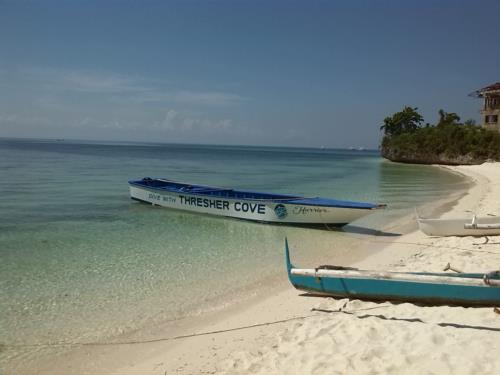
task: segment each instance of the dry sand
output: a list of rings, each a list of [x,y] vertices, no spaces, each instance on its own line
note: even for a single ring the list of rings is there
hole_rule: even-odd
[[[273,340],[270,336],[268,346],[231,354],[220,371],[231,374],[397,374],[500,374],[500,315],[494,313],[492,308],[434,307],[420,307],[410,304],[371,303],[359,301],[325,299],[316,306],[333,313],[320,313],[314,317],[289,324]],[[462,237],[428,237],[417,231],[399,238],[381,252],[355,265],[362,268],[414,271],[441,271],[447,263],[458,269],[468,272],[485,272],[500,269],[500,236],[492,237],[486,245],[484,238]],[[494,214],[500,216],[500,163],[489,163],[478,166],[463,166],[451,168],[473,178],[477,184],[443,217]]]
[[[194,325],[192,321],[167,323],[146,334],[153,338],[195,334],[190,337],[146,343],[115,346],[109,348],[95,347],[82,348],[78,354],[79,360],[64,355],[46,368],[39,368],[39,374],[102,374],[125,375],[208,374],[392,374],[500,374],[500,315],[494,313],[492,308],[420,307],[407,303],[399,304],[364,302],[356,300],[308,297],[288,285],[264,286],[268,288],[265,300],[258,296],[243,304],[236,304],[221,312],[208,314]],[[500,236],[491,238],[486,245],[484,238],[458,237],[441,238],[427,237],[418,230],[390,241],[379,237],[364,236],[368,246],[383,249],[353,265],[365,269],[417,271],[441,271],[448,262],[457,269],[473,272],[488,272],[500,268]],[[443,217],[479,214],[500,214],[500,163],[488,163],[478,166],[451,167],[456,171],[471,177],[476,183]]]

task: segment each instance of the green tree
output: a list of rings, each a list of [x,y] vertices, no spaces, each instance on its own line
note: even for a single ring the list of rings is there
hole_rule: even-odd
[[[437,125],[437,126],[454,125],[459,125],[460,118],[457,114],[452,112],[450,113],[446,112],[442,109],[438,110],[439,116],[439,121]]]
[[[385,135],[389,137],[406,133],[410,133],[416,131],[424,120],[422,116],[417,112],[418,108],[413,108],[406,105],[403,110],[392,115],[392,116],[384,118],[384,124],[379,128],[383,130]]]
[[[458,115],[452,112],[448,113],[443,110],[439,110],[439,122],[435,125],[428,124],[420,126],[422,119],[415,108],[405,107],[403,111],[386,118],[382,127],[385,132],[381,145],[381,154],[389,160],[412,163],[435,164],[480,164],[487,160],[495,160],[500,161],[500,133],[476,125],[474,120],[467,120],[462,124]]]

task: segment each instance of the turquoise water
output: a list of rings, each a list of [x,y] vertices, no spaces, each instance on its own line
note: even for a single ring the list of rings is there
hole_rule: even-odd
[[[388,203],[391,209],[360,223],[376,228],[386,222],[384,218],[407,214],[416,205],[448,196],[450,191],[466,186],[462,177],[433,167],[401,165],[383,161],[376,152],[280,148],[143,144],[116,144],[0,139],[0,346],[0,361],[29,360],[41,349],[9,348],[11,344],[96,341],[142,328],[158,322],[199,313],[224,297],[265,279],[283,275],[283,241],[286,236],[296,245],[302,259],[327,251],[348,247],[349,237],[346,233],[267,225],[191,214],[140,204],[129,199],[127,180],[146,176],[171,178],[189,182],[273,192]]]

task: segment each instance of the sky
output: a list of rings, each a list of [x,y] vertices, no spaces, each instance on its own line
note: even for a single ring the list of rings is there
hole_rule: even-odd
[[[71,1],[12,1],[0,0],[0,137],[46,138],[174,143],[260,145],[341,148],[353,147],[378,148],[383,119],[407,105],[417,107],[427,122],[434,123],[441,108],[448,112],[456,112],[463,120],[475,119],[479,124],[481,101],[468,96],[472,91],[500,80],[500,0],[363,0],[341,1],[249,0],[117,1],[105,0]]]

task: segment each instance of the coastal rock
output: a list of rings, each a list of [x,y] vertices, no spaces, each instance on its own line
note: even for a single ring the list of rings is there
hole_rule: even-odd
[[[413,150],[406,150],[399,148],[384,146],[381,147],[381,156],[389,160],[396,162],[418,164],[431,164],[454,165],[478,165],[487,161],[487,159],[479,158],[475,157],[470,154],[452,156],[442,153],[424,153]]]

